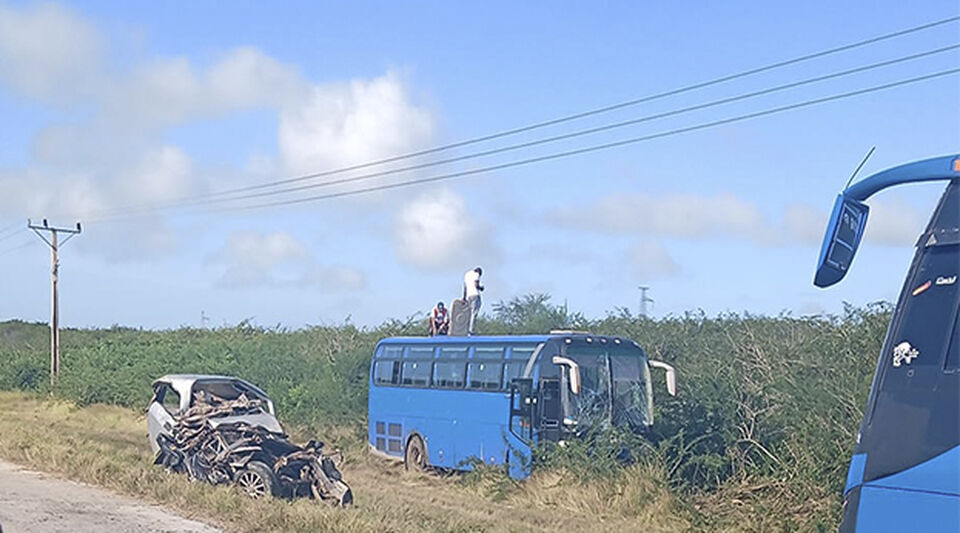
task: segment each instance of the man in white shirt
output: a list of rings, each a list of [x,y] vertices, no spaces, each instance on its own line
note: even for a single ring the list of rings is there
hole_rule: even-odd
[[[482,270],[479,266],[474,269],[466,272],[464,276],[464,285],[463,298],[467,303],[470,313],[470,317],[468,329],[468,335],[474,335],[475,321],[481,305],[480,293],[484,288],[479,281],[482,274]]]

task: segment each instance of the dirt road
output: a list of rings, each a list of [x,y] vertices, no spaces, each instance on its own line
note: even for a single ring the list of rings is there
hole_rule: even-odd
[[[220,531],[204,523],[182,518],[160,507],[117,495],[108,491],[88,485],[60,479],[41,473],[27,470],[8,462],[0,461],[0,521],[4,533],[35,532],[55,532],[92,533],[104,531],[124,533],[169,532],[214,533]]]

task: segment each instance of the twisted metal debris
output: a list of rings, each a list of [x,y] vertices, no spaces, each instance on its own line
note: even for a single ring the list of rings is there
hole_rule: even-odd
[[[276,433],[250,422],[265,411],[261,401],[242,394],[235,400],[225,400],[205,391],[196,391],[194,405],[178,416],[171,430],[172,437],[163,434],[158,440],[160,447],[155,463],[173,471],[187,473],[191,478],[214,484],[234,483],[251,496],[257,498],[269,495],[284,497],[310,497],[340,505],[352,503],[352,492],[342,479],[337,463],[342,461],[342,454],[336,452],[331,455],[323,453],[324,443],[312,440],[304,446],[292,444],[284,433]]]

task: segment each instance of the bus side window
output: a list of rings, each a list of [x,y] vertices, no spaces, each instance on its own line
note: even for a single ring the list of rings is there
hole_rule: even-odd
[[[435,363],[434,368],[433,383],[435,387],[444,388],[463,388],[465,383],[465,371],[466,361],[443,361]]]
[[[496,360],[490,361],[471,361],[468,366],[468,387],[472,389],[483,390],[499,390],[501,387],[501,376],[503,363]]]
[[[434,359],[435,346],[410,346],[407,351],[406,358],[409,359]]]
[[[374,379],[374,383],[378,385],[398,385],[400,382],[400,361],[394,360],[383,360],[375,362]]]
[[[529,359],[536,349],[536,346],[514,346],[510,348],[509,358],[504,367],[502,387],[505,390],[509,390],[511,384],[514,379],[522,376]]]
[[[474,349],[473,359],[490,360],[500,360],[504,358],[505,354],[505,346],[487,345],[485,346],[476,346]]]
[[[432,367],[432,362],[426,361],[404,361],[402,365],[402,384],[407,386],[422,387],[429,387]]]
[[[402,358],[403,354],[403,346],[393,345],[383,346],[381,352],[378,356],[378,358],[385,359]]]
[[[468,346],[449,346],[447,347],[441,347],[439,351],[438,358],[441,359],[467,359]]]

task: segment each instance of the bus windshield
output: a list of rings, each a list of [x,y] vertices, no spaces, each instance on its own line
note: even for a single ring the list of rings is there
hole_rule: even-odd
[[[642,350],[630,344],[600,344],[581,342],[575,342],[567,346],[567,356],[580,366],[581,390],[579,395],[571,394],[567,386],[563,388],[565,425],[576,425],[578,432],[590,428],[605,428],[611,425],[628,427],[634,430],[642,429],[652,423],[652,395],[646,356]],[[569,381],[568,372],[564,369],[564,381]]]

